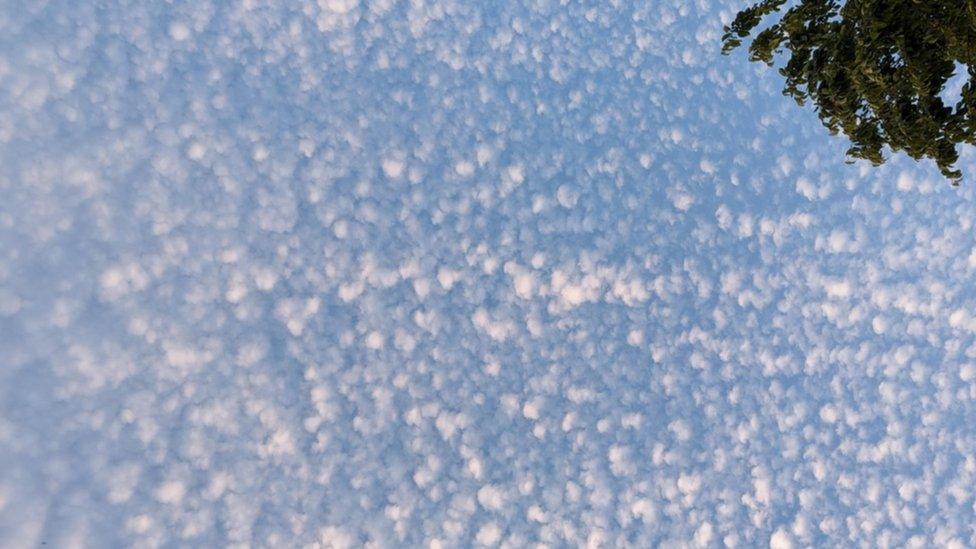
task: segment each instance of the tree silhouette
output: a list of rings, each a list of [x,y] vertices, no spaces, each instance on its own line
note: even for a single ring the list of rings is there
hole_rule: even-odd
[[[792,2],[778,20],[755,35],[749,47],[749,59],[773,65],[774,57],[788,51],[788,58],[779,72],[786,78],[783,93],[794,98],[802,106],[809,98],[830,134],[844,133],[852,143],[847,155],[880,164],[885,161],[881,151],[886,144],[892,151],[903,151],[916,160],[932,158],[945,176],[957,184],[962,174],[953,167],[958,159],[957,143],[976,144],[976,0],[801,0]],[[763,0],[738,13],[733,22],[724,28],[723,53],[728,53],[740,45],[768,15],[783,10],[786,0]],[[957,65],[969,73],[958,103],[948,106],[941,95],[947,81],[954,75]]]

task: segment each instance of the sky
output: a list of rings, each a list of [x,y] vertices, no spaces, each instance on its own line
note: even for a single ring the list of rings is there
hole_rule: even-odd
[[[976,200],[972,179],[953,189],[932,165],[897,156],[881,167],[844,162],[845,140],[827,135],[813,111],[783,96],[777,71],[719,51],[722,31],[744,1],[668,0],[645,2],[390,0],[101,2],[0,0],[0,545],[7,547],[567,547],[962,547],[976,545],[976,292]],[[958,167],[976,175],[976,157],[965,148]]]

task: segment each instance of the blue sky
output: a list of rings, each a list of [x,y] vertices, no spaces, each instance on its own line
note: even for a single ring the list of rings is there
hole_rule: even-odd
[[[742,2],[468,2],[324,0],[305,2],[49,2],[0,5],[0,407],[0,542],[6,546],[500,546],[972,546],[976,353],[974,197],[970,181],[952,189],[933,166],[898,157],[880,168],[844,163],[844,140],[829,137],[812,112],[782,96],[776,71],[719,53],[721,30]],[[964,149],[959,167],[975,174],[972,152]]]

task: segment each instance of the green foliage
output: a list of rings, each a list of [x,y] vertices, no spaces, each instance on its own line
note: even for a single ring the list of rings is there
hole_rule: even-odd
[[[976,0],[796,0],[783,12],[787,0],[764,0],[738,13],[733,22],[724,29],[723,52],[728,54],[756,29],[768,14],[781,13],[780,19],[756,34],[749,47],[749,59],[772,65],[775,57],[787,51],[788,57],[779,72],[785,77],[784,93],[802,105],[809,99],[831,134],[844,133],[852,143],[847,155],[882,164],[884,145],[895,151],[903,151],[916,160],[932,158],[946,177],[958,183],[962,173],[953,167],[958,159],[957,144],[976,144]],[[952,77],[957,63],[968,69],[968,81],[963,87],[961,100],[955,105],[945,105],[940,95],[948,79]]]

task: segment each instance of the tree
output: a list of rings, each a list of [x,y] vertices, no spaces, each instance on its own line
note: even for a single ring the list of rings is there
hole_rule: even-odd
[[[957,184],[962,174],[953,167],[958,159],[957,144],[976,144],[976,1],[966,0],[794,0],[778,20],[755,35],[748,49],[750,60],[773,66],[774,58],[787,51],[789,56],[779,72],[786,78],[783,93],[794,98],[801,107],[809,99],[830,134],[844,133],[852,143],[847,155],[880,164],[884,162],[882,150],[886,144],[892,151],[903,151],[916,160],[928,157],[935,161],[943,175]],[[733,51],[768,15],[782,11],[787,0],[763,0],[738,13],[723,35],[723,54]],[[946,83],[955,73],[957,65],[969,73],[958,103],[947,106],[941,96]]]

